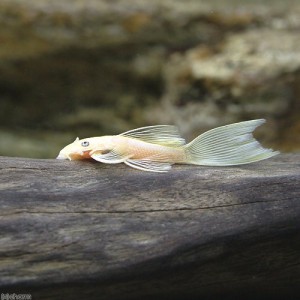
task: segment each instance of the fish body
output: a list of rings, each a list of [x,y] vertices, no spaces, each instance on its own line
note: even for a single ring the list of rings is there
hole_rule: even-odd
[[[170,146],[155,144],[132,138],[124,136],[115,136],[111,138],[114,142],[116,152],[121,153],[125,156],[130,158],[139,160],[147,158],[147,159],[151,158],[154,160],[163,162],[184,163],[186,159],[184,148],[179,146]]]
[[[186,144],[184,139],[180,136],[178,130],[175,126],[165,125],[151,126],[135,129],[118,135],[112,136],[93,137],[84,139],[77,139],[72,143],[63,148],[56,159],[61,159],[78,160],[91,158],[99,162],[111,164],[124,163],[134,168],[145,171],[160,172],[167,172],[174,163],[202,165],[219,166],[239,165],[259,161],[273,156],[280,153],[271,149],[263,148],[252,134],[255,128],[266,121],[262,119],[236,123],[219,127],[208,131],[200,135],[188,144]]]

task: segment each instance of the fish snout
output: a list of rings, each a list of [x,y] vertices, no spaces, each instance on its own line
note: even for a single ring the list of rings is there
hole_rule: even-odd
[[[57,155],[56,159],[63,160],[67,160],[68,158],[66,155],[60,152],[58,156]]]
[[[57,157],[56,158],[56,159],[63,160],[81,160],[87,158],[89,158],[88,153],[78,152],[74,152],[70,153],[63,151],[61,151]]]

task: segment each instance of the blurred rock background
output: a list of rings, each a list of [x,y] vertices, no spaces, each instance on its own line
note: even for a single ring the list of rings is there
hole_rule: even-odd
[[[220,125],[256,118],[266,118],[268,122],[256,132],[264,145],[285,151],[300,151],[300,1],[284,0],[229,0],[225,1],[211,0],[154,0],[150,1],[144,0],[0,0],[0,155],[49,158],[55,157],[61,148],[76,138],[118,133],[135,127],[157,124],[174,124],[179,126],[183,136],[190,140],[201,132]]]

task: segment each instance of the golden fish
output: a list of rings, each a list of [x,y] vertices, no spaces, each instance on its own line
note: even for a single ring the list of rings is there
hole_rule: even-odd
[[[80,140],[79,137],[72,143],[63,148],[56,159],[61,159],[78,160],[91,158],[102,163],[113,164],[124,163],[134,168],[145,171],[160,172],[165,172],[171,169],[171,165],[176,163],[183,164],[205,165],[212,166],[225,166],[245,164],[258,161],[269,158],[280,153],[271,149],[263,148],[257,140],[253,137],[252,133],[257,127],[266,121],[263,119],[258,119],[221,126],[203,133],[186,145],[184,138],[180,137],[177,127],[168,125],[149,126],[131,130],[121,134],[113,136],[92,137]]]

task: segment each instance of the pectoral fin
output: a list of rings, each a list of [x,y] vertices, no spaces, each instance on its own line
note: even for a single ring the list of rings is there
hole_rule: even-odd
[[[111,164],[116,164],[124,162],[128,157],[124,157],[113,150],[108,150],[102,151],[98,150],[91,152],[91,158],[92,158],[97,161],[104,163]]]
[[[160,162],[156,162],[149,160],[146,159],[142,160],[128,159],[124,161],[124,163],[133,168],[134,168],[145,171],[154,172],[166,172],[170,170],[171,169],[171,165],[170,163]]]

